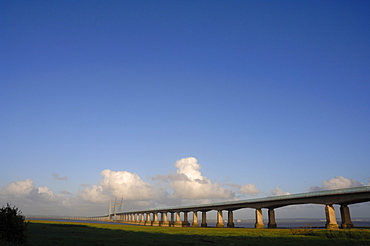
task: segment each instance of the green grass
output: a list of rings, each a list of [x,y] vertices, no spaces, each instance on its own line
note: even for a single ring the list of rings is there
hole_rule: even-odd
[[[79,223],[65,222],[39,221],[30,221],[28,228],[28,245],[142,245],[239,245],[298,245],[302,246],[307,245],[313,245],[317,246],[322,245],[370,245],[370,230],[361,230],[357,229],[332,231],[328,230],[317,230],[305,229],[298,231],[286,229],[258,229],[236,228],[185,228],[163,227],[137,226],[110,224]]]

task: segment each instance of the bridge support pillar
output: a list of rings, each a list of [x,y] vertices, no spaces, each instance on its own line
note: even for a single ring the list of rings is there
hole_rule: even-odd
[[[144,220],[145,221],[144,217],[144,213],[140,213],[139,216],[139,225],[144,225],[145,224]]]
[[[170,226],[170,222],[168,221],[167,212],[162,212],[161,215],[161,226],[169,227]]]
[[[354,227],[353,223],[352,223],[350,215],[350,211],[348,205],[341,205],[340,210],[341,214],[341,218],[342,222],[341,221],[341,226],[343,229],[346,228],[350,228]]]
[[[145,221],[146,217],[145,218],[145,213],[142,213],[142,216],[140,225],[145,225]]]
[[[164,213],[162,211],[160,214],[159,226],[162,226],[164,221],[163,222],[164,217]]]
[[[153,226],[159,226],[160,222],[159,224],[158,217],[158,213],[154,212],[156,213],[153,213],[153,220],[151,224]]]
[[[222,210],[218,210],[217,213],[217,220],[216,227],[224,227],[223,218]]]
[[[178,227],[178,225],[180,222],[180,212],[175,212],[174,214],[173,225],[174,227]]]
[[[201,227],[207,227],[207,226],[206,211],[202,211],[202,216]]]
[[[233,215],[233,211],[231,210],[229,210],[228,213],[228,220],[227,227],[232,228],[235,226],[234,223]]]
[[[174,223],[174,227],[189,227],[190,225],[188,221],[188,212],[184,212],[184,221],[181,221],[181,218],[180,213],[182,212],[176,212],[176,222]]]
[[[182,222],[182,226],[185,227],[189,227],[190,225],[189,221],[188,220],[188,212],[184,212],[184,221]]]
[[[193,211],[193,220],[192,227],[198,227],[198,215],[197,211]]]
[[[151,225],[150,218],[150,213],[147,212],[145,215],[145,220],[144,225]]]
[[[176,221],[174,223],[174,227],[183,227],[183,221],[181,221],[181,212],[176,212]]]
[[[277,228],[277,225],[275,219],[275,213],[274,209],[270,208],[268,211],[268,220],[269,218],[268,224],[268,228]]]
[[[327,204],[326,206],[325,204],[326,221],[326,229],[338,229],[338,225],[336,219],[335,212],[334,208],[332,204]]]
[[[139,215],[137,212],[135,215],[135,222],[133,223],[138,224],[139,224]]]
[[[264,228],[264,226],[262,214],[262,209],[256,209],[255,212],[255,217],[256,221],[255,224],[255,228]]]
[[[180,215],[180,212],[176,212],[176,221],[174,223],[174,227],[182,227],[182,223]]]
[[[175,216],[174,212],[169,213],[171,214],[170,226],[173,227],[175,223]]]

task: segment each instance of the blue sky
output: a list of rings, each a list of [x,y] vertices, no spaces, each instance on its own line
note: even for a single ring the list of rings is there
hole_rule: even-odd
[[[105,213],[108,202],[116,196],[127,200],[127,209],[253,198],[281,194],[368,185],[370,181],[370,98],[369,1],[1,1],[0,6],[0,51],[1,55],[0,110],[0,164],[3,170],[0,175],[0,201],[18,204],[26,214],[81,214],[77,207],[85,207],[84,214],[92,215]],[[359,211],[368,211],[370,205],[362,204]],[[188,180],[180,185],[182,174]],[[143,191],[142,197],[127,194],[139,194],[138,190]],[[195,189],[183,191],[185,185]]]

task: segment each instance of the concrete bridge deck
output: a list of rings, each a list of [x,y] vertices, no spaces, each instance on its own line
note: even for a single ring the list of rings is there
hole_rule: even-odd
[[[193,212],[193,222],[192,226],[198,226],[198,212],[202,212],[202,221],[201,226],[207,226],[206,217],[206,212],[213,210],[217,210],[217,227],[224,227],[222,211],[228,211],[228,218],[227,227],[234,227],[233,216],[233,211],[244,208],[251,208],[255,209],[256,228],[264,228],[262,216],[262,208],[268,209],[268,228],[276,228],[275,213],[274,209],[281,207],[292,205],[307,204],[320,204],[325,205],[326,223],[326,228],[331,229],[338,228],[338,226],[333,205],[336,204],[340,205],[342,223],[340,227],[345,228],[354,227],[350,215],[350,211],[348,205],[358,203],[366,202],[370,201],[370,185],[361,187],[342,189],[303,193],[288,195],[260,198],[245,200],[207,204],[146,210],[124,212],[115,214],[116,218],[127,223],[131,223],[144,225],[161,226],[179,226],[183,227],[190,226],[188,219],[188,213]],[[171,219],[168,220],[167,214],[171,213]],[[158,218],[158,213],[162,214],[160,220]],[[180,215],[183,212],[183,219],[182,221]],[[111,218],[112,214],[106,217]]]

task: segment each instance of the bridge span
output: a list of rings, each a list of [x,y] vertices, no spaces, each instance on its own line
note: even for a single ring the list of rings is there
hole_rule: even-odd
[[[198,212],[201,212],[201,227],[206,227],[207,223],[206,212],[213,210],[217,210],[217,227],[224,227],[223,211],[227,211],[227,227],[234,227],[233,211],[245,208],[251,208],[255,209],[255,228],[265,228],[262,215],[262,209],[268,209],[268,228],[276,228],[277,224],[275,218],[275,209],[286,206],[304,204],[319,204],[324,205],[326,218],[326,229],[333,229],[339,228],[336,218],[334,207],[333,205],[340,205],[341,224],[341,228],[351,228],[353,226],[348,205],[370,201],[370,185],[361,187],[313,192],[295,194],[236,201],[178,207],[123,212],[115,214],[110,214],[107,216],[109,220],[114,216],[118,220],[123,222],[142,225],[159,226],[190,227],[188,226],[198,227]],[[193,223],[190,225],[188,218],[189,211],[193,216]],[[184,218],[181,221],[181,212]],[[157,217],[160,213],[160,218]],[[170,218],[167,217],[170,213]]]

